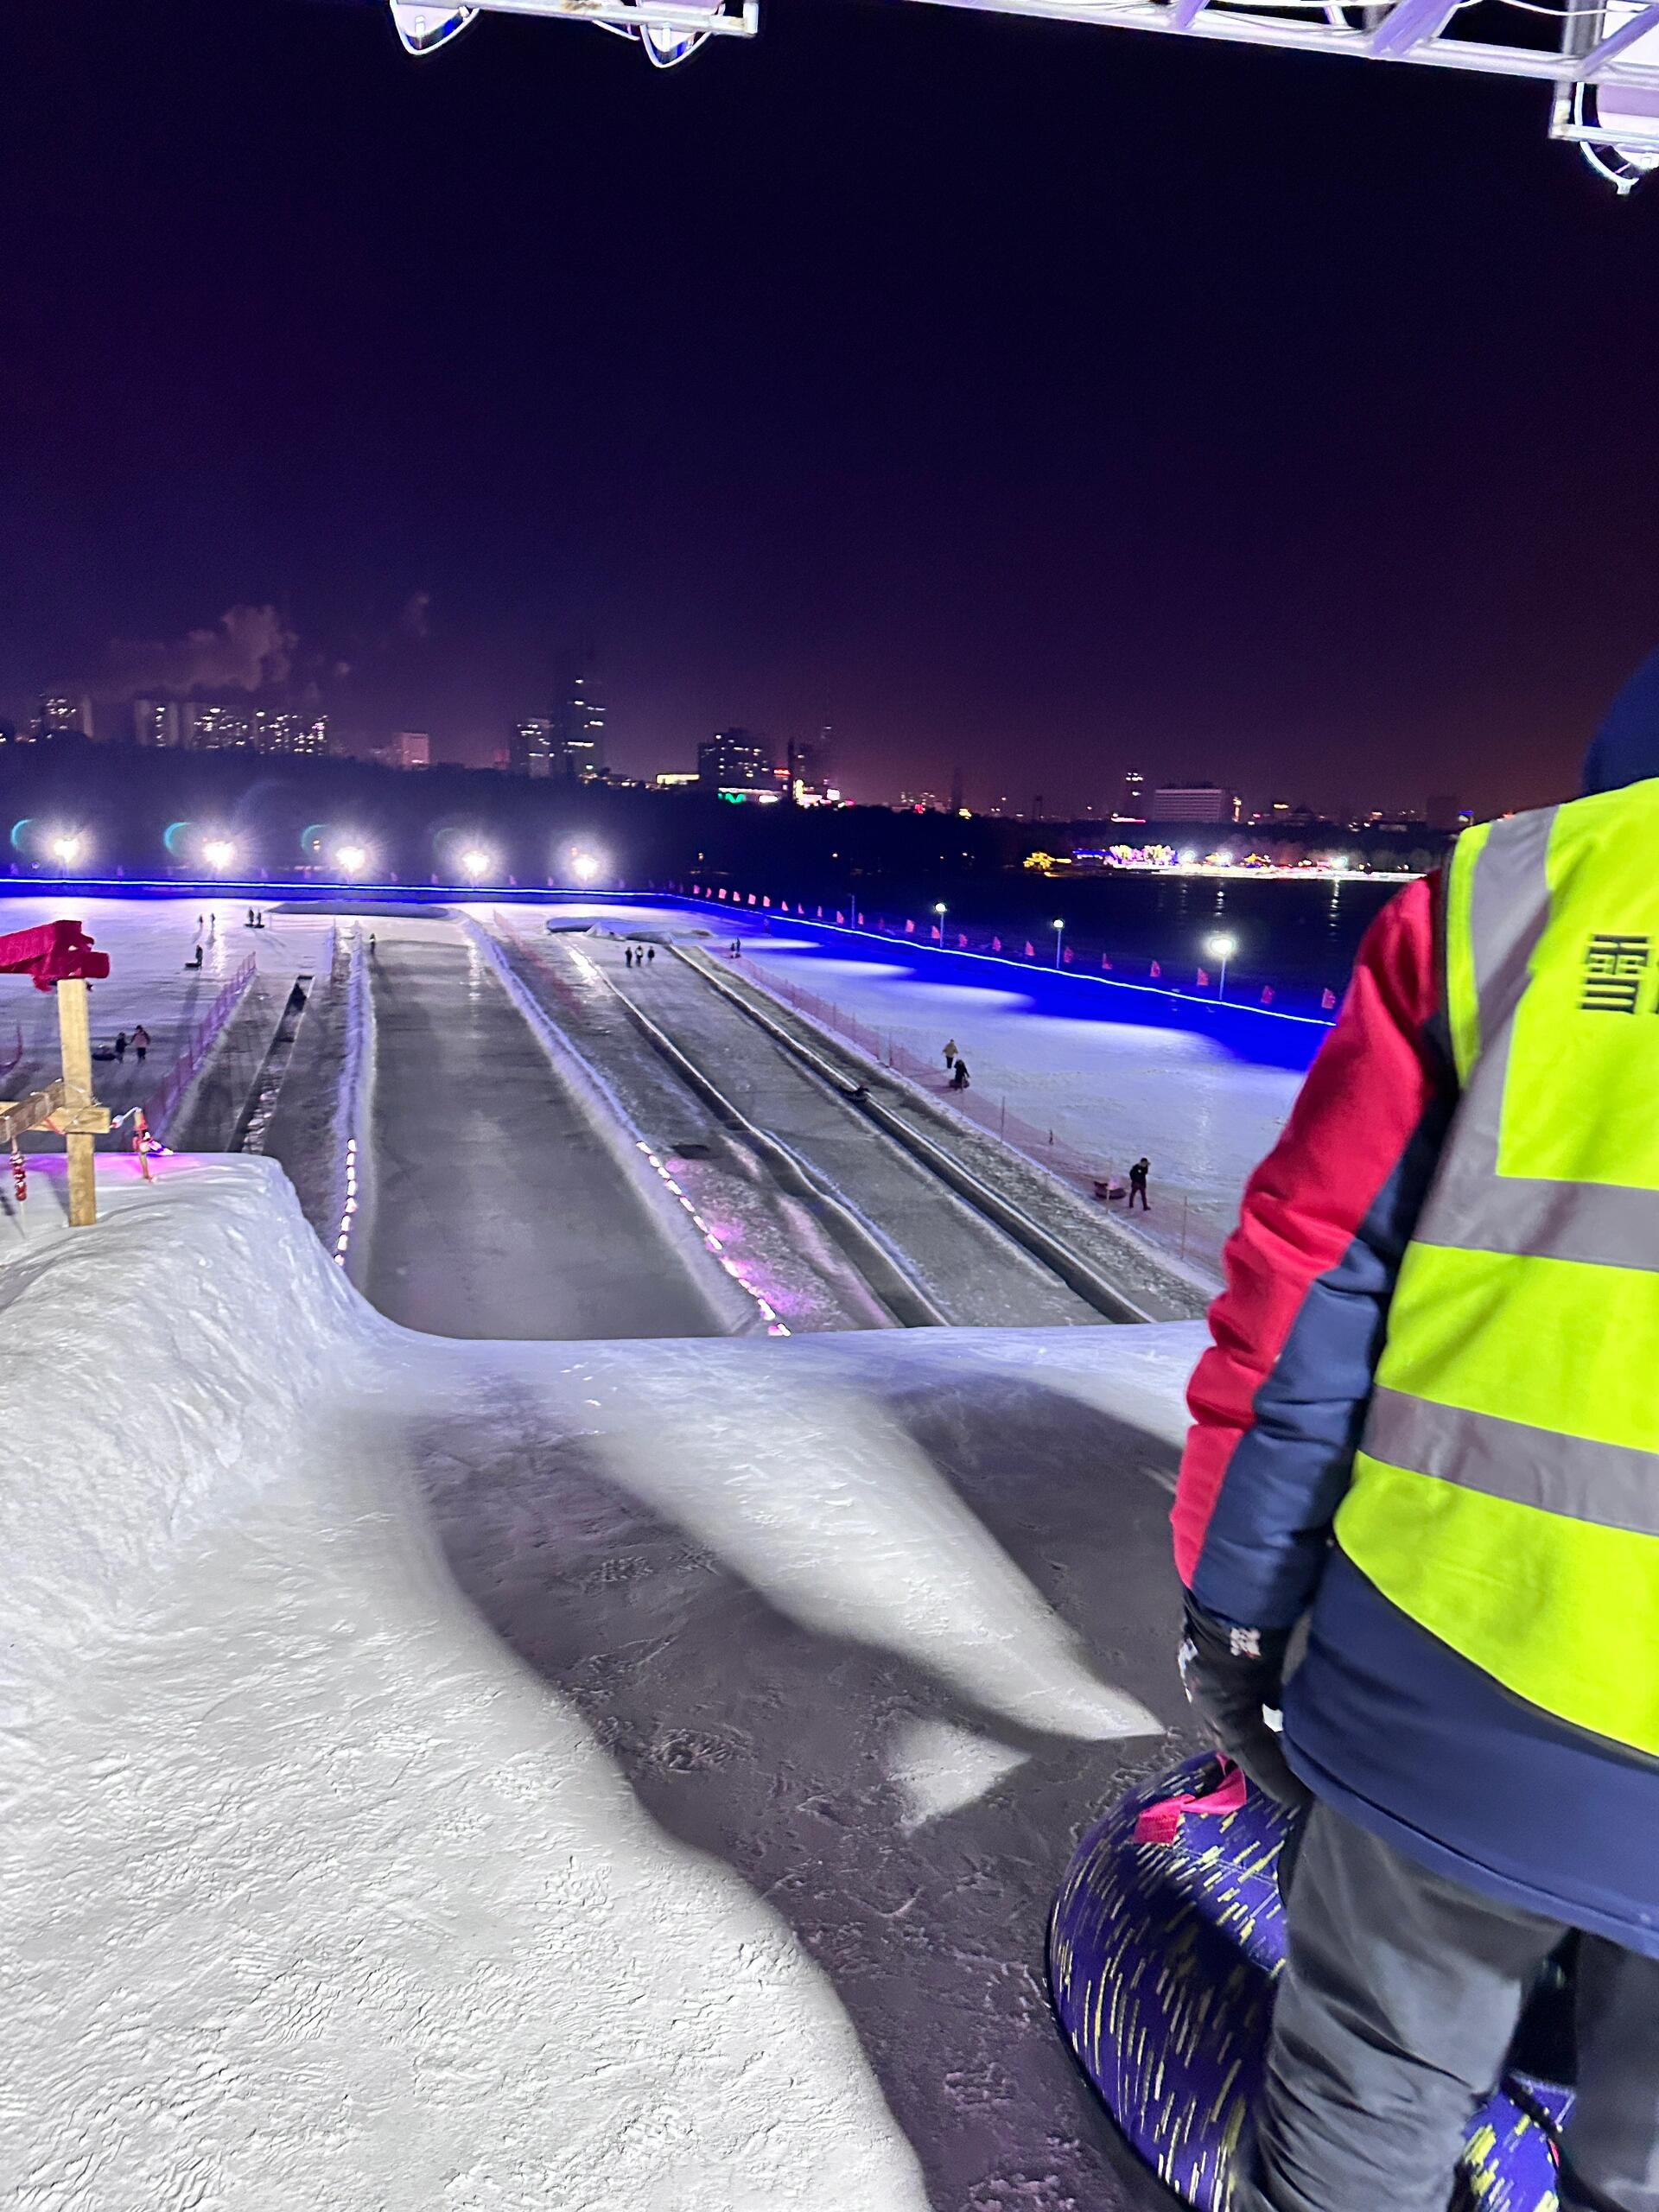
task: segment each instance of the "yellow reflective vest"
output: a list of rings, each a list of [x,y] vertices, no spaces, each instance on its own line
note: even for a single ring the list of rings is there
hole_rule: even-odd
[[[1438,1169],[1401,1270],[1351,1487],[1336,1519],[1336,1539],[1357,1567],[1403,1612],[1527,1701],[1605,1738],[1659,1755],[1659,779],[1468,830],[1454,847],[1446,884],[1446,1003],[1461,1090]]]

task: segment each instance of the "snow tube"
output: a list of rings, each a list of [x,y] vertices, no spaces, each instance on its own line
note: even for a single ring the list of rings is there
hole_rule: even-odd
[[[1230,2170],[1262,2079],[1272,1987],[1284,1954],[1278,1866],[1287,1827],[1281,1811],[1215,1754],[1203,1754],[1124,1801],[1084,1836],[1061,1887],[1051,1923],[1048,1965],[1052,1997],[1066,2039],[1124,2138],[1165,2184],[1197,2212],[1224,2212],[1230,2198]],[[1554,2134],[1570,2106],[1570,2009],[1565,1974],[1555,1966],[1529,2009],[1503,2084],[1475,2116],[1460,2163],[1459,2203],[1483,2212],[1553,2212],[1556,2199]]]

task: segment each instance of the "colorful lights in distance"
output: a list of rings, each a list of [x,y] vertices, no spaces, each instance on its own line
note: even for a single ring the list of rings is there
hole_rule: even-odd
[[[1077,849],[1068,856],[1033,853],[1025,865],[1046,876],[1120,871],[1210,878],[1289,879],[1363,877],[1368,880],[1404,882],[1416,880],[1423,870],[1364,869],[1345,851],[1309,855],[1292,864],[1276,862],[1262,853],[1249,852],[1240,855],[1226,846],[1205,853],[1196,847],[1176,848],[1158,842],[1137,845],[1122,843],[1102,849]]]

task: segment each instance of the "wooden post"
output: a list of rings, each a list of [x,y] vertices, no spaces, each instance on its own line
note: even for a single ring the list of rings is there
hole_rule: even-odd
[[[64,1105],[67,1114],[78,1115],[93,1107],[91,1047],[87,982],[77,977],[56,984],[63,1077]],[[92,1225],[97,1217],[93,1135],[71,1128],[66,1133],[70,1225]]]

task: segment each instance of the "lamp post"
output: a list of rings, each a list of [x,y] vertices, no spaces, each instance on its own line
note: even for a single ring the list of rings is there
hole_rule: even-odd
[[[1218,999],[1224,999],[1227,963],[1237,949],[1237,939],[1229,932],[1217,932],[1206,940],[1205,949],[1208,956],[1219,963]]]
[[[937,932],[942,950],[944,944],[944,922],[948,910],[945,903],[941,901],[935,904],[932,910],[937,918]]]
[[[1052,925],[1056,933],[1055,939],[1054,966],[1058,969],[1061,966],[1062,955],[1063,936],[1065,925],[1063,918],[1056,918]]]

